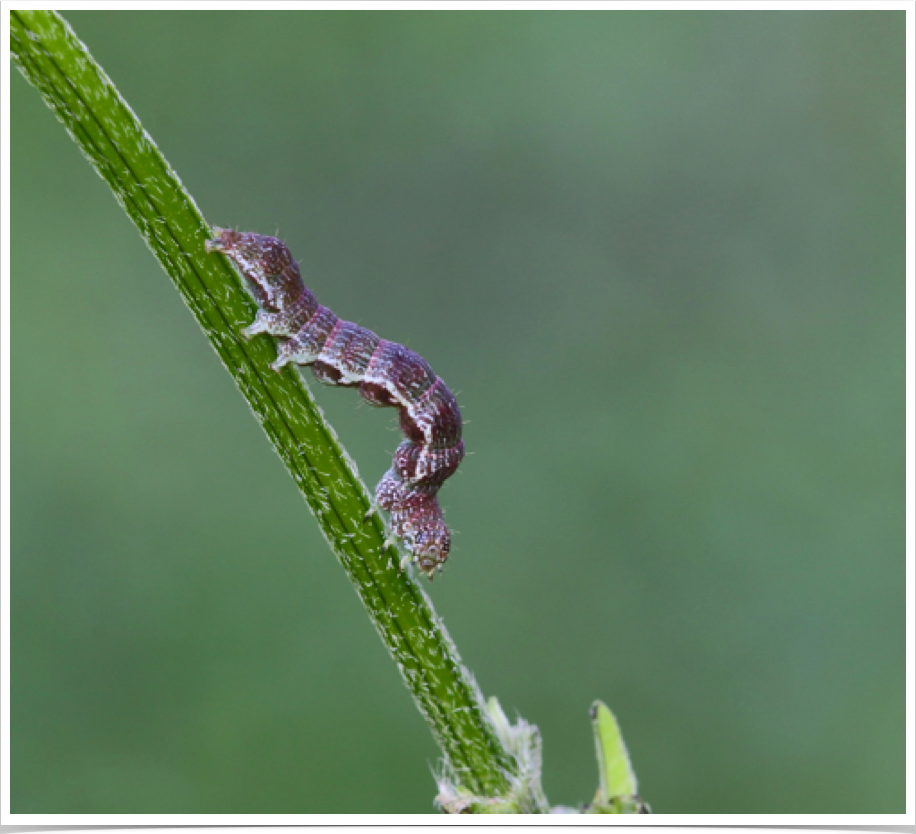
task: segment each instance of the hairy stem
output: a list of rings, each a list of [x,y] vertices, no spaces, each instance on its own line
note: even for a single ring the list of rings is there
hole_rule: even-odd
[[[63,19],[50,11],[11,11],[11,52],[22,74],[38,90],[128,214],[190,308],[296,482],[339,561],[347,573],[449,763],[450,769],[465,789],[481,796],[505,795],[516,764],[495,733],[476,686],[425,594],[406,573],[399,573],[396,548],[383,549],[384,532],[378,517],[363,521],[370,504],[367,489],[295,369],[276,374],[267,368],[275,353],[266,338],[244,343],[238,332],[254,317],[255,307],[236,274],[222,258],[206,254],[204,244],[212,234],[198,207],[118,91]]]

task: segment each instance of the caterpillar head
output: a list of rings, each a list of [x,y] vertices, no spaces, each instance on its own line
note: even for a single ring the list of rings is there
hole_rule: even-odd
[[[439,513],[437,518],[428,519],[418,527],[411,524],[404,530],[403,540],[407,548],[414,556],[417,566],[431,581],[437,568],[441,571],[441,567],[448,558],[450,547],[450,533]]]
[[[285,243],[274,237],[260,235],[213,227],[216,237],[205,244],[206,251],[222,253],[236,264],[245,278],[251,292],[259,306],[269,312],[281,312],[302,295],[304,287],[297,265]]]

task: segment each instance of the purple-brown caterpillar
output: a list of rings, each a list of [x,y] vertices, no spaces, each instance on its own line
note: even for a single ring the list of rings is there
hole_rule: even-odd
[[[447,560],[451,541],[436,494],[442,485],[456,470],[463,457],[462,419],[454,396],[421,356],[399,344],[380,339],[376,334],[356,324],[342,320],[318,302],[303,282],[298,266],[285,243],[274,237],[214,228],[217,237],[207,243],[207,250],[220,252],[232,260],[240,269],[259,308],[254,322],[242,331],[246,339],[263,332],[280,338],[277,359],[271,366],[276,372],[289,363],[312,366],[313,375],[322,383],[357,388],[371,406],[396,406],[404,439],[395,452],[392,466],[376,487],[377,506],[390,512],[391,535],[401,538],[422,571],[432,578],[434,570]]]

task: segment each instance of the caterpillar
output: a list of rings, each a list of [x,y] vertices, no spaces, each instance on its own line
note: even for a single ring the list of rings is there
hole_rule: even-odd
[[[341,319],[319,303],[303,282],[298,266],[285,243],[277,238],[213,227],[216,237],[205,244],[208,252],[219,252],[236,264],[259,308],[253,323],[241,331],[246,340],[264,332],[279,338],[277,358],[270,367],[279,373],[286,364],[310,365],[315,378],[324,384],[358,388],[361,397],[372,406],[398,408],[400,428],[405,437],[395,451],[392,465],[377,486],[375,497],[377,506],[389,512],[391,536],[402,539],[409,555],[430,579],[448,558],[451,540],[436,493],[456,470],[464,455],[461,415],[455,397],[422,357],[400,344],[384,340],[368,329]]]

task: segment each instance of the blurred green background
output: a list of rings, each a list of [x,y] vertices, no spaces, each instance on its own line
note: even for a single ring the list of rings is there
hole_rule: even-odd
[[[289,242],[317,296],[342,315],[421,352],[460,396],[470,456],[442,494],[457,543],[432,598],[484,690],[543,730],[546,791],[554,804],[590,800],[598,781],[587,711],[593,698],[606,699],[621,721],[645,796],[658,813],[904,813],[904,12],[693,12],[75,12],[65,14],[176,168],[210,222],[280,235]],[[12,80],[12,285],[16,387],[13,409],[12,811],[18,813],[430,813],[438,749],[287,473],[167,279],[107,189],[19,73]],[[316,395],[372,487],[398,441],[393,414],[365,408],[352,391],[318,389]]]

